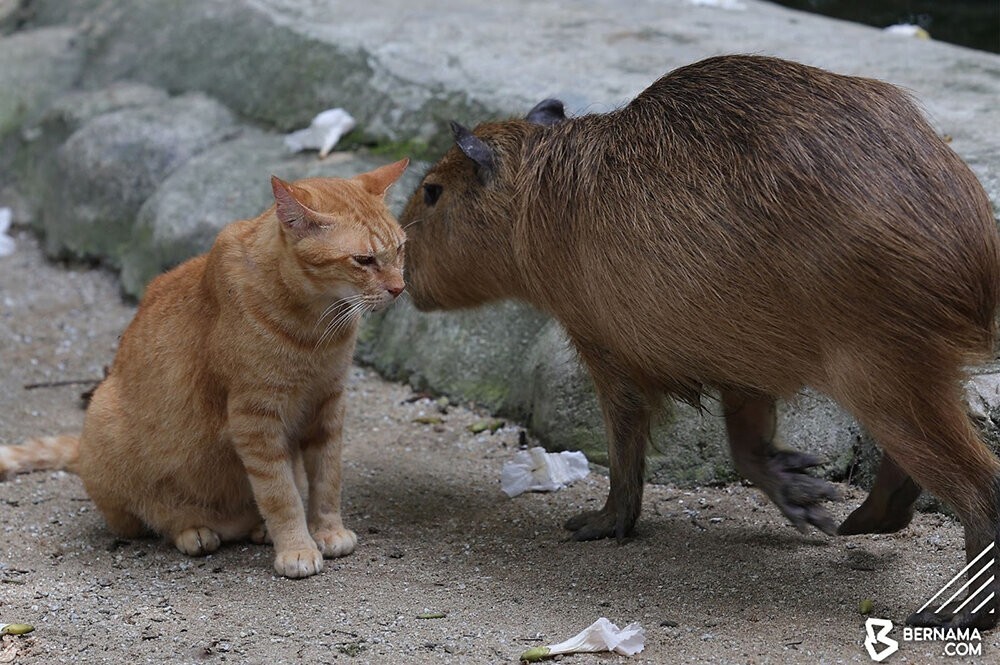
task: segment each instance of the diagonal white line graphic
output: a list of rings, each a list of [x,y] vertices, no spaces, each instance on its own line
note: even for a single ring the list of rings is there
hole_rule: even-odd
[[[934,613],[940,613],[948,603],[952,602],[960,593],[969,587],[982,575],[987,572],[995,562],[995,559],[991,559],[980,571],[970,578],[944,602],[941,605]]]
[[[995,597],[995,593],[990,593],[985,600],[972,611],[972,615],[978,613],[981,608],[987,603]],[[996,611],[992,609],[990,613],[994,613]]]
[[[982,552],[971,561],[943,587],[928,600],[917,612],[922,612],[935,600],[943,593],[958,579],[970,569],[982,558],[994,548],[995,542],[991,541]]]
[[[954,611],[955,615],[959,612],[972,600],[981,592],[984,590],[994,581],[995,577],[991,576],[982,586],[973,593],[970,594]]]

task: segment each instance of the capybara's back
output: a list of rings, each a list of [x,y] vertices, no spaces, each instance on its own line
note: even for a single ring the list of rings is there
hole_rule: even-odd
[[[526,300],[559,319],[593,378],[608,427],[611,489],[604,509],[581,514],[566,523],[577,540],[629,534],[640,512],[645,453],[652,410],[662,394],[696,399],[706,386],[719,391],[734,463],[797,527],[839,531],[821,504],[836,494],[831,485],[805,472],[817,459],[776,445],[775,399],[811,384],[850,409],[886,452],[870,497],[839,528],[840,534],[895,531],[907,525],[921,486],[950,503],[963,520],[970,559],[998,538],[1000,465],[973,430],[960,397],[965,364],[984,359],[993,350],[1000,283],[1000,238],[987,196],[971,171],[933,131],[908,96],[888,83],[839,75],[775,58],[725,55],[683,67],[661,78],[625,107],[613,113],[566,118],[557,100],[545,100],[523,120],[485,123],[471,131],[455,124],[456,146],[430,169],[400,219],[408,231],[408,281],[414,302],[423,309],[465,307],[504,297]],[[994,600],[910,617],[919,624],[993,626],[1000,581],[984,587]]]
[[[532,291],[575,326],[574,315],[605,343],[610,341],[635,368],[657,367],[662,380],[733,384],[780,394],[822,381],[858,348],[876,357],[923,350],[947,367],[990,352],[1000,289],[1000,243],[988,199],[973,174],[931,129],[910,100],[894,86],[764,58],[717,58],[677,70],[658,81],[620,112],[562,123],[528,139],[520,188],[527,201],[519,218],[517,257],[535,281]],[[591,301],[579,310],[564,303],[570,296]]]

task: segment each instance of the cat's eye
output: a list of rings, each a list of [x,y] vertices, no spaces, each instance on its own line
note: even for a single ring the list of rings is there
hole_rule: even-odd
[[[352,260],[360,266],[364,267],[376,265],[376,258],[372,255],[352,255]]]
[[[425,183],[423,186],[423,195],[425,204],[432,207],[439,199],[443,191],[442,185],[433,183]]]

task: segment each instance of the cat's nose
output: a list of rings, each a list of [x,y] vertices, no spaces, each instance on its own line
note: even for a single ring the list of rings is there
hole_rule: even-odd
[[[404,289],[404,285],[397,286],[387,286],[386,289],[393,297],[397,297],[402,293]]]

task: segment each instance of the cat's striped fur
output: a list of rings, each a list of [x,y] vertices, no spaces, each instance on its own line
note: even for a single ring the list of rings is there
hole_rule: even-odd
[[[78,474],[115,534],[131,538],[149,530],[165,535],[181,550],[194,556],[215,550],[222,541],[250,537],[275,543],[275,571],[289,577],[306,577],[321,570],[323,558],[351,553],[357,536],[343,526],[340,513],[341,449],[345,390],[360,314],[387,306],[403,289],[402,276],[404,233],[388,211],[382,197],[408,164],[403,160],[351,179],[308,179],[291,184],[272,178],[275,205],[257,217],[228,225],[208,252],[153,280],[124,335],[109,374],[94,393],[79,440],[72,436],[42,437],[15,447],[0,448],[0,474],[46,468],[67,468]]]

